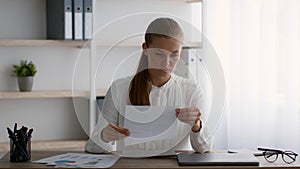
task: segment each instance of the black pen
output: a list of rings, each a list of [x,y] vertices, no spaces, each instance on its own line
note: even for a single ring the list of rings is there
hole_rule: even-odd
[[[22,128],[21,130],[17,130],[17,132],[18,140],[20,144],[23,148],[25,150],[26,150],[25,137],[26,139],[25,133],[24,135]]]
[[[28,132],[27,137],[29,137],[30,138],[33,131],[33,128],[31,128]]]
[[[22,126],[21,130],[22,130],[25,135],[26,135],[28,128],[23,126]]]
[[[17,128],[17,123],[15,123],[14,128],[14,134],[16,134]]]
[[[17,126],[16,128],[17,124],[18,123],[15,123],[14,130],[14,132],[10,131],[12,130],[7,127],[8,132],[9,136],[9,138],[15,137],[16,131]],[[12,151],[13,151],[15,143],[15,140],[14,142],[12,138],[12,143],[10,148],[11,150]]]
[[[33,130],[33,128],[32,128],[30,129],[29,130],[27,134],[26,133],[25,143],[27,146],[28,142],[28,141],[31,137]]]

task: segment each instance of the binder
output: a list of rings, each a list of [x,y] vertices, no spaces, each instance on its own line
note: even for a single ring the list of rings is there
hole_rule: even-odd
[[[73,0],[73,22],[74,20],[73,27],[73,34],[74,40],[83,40],[83,0]]]
[[[72,4],[72,0],[46,0],[46,11],[47,31],[47,39],[73,40],[71,39],[73,39],[72,20],[72,12],[73,8]]]
[[[87,40],[92,39],[93,33],[93,23],[92,25],[93,21],[93,0],[84,0],[84,39]]]

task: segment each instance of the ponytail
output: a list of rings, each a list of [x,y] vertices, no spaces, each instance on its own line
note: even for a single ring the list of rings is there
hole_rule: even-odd
[[[129,91],[129,98],[132,106],[133,105],[150,105],[149,96],[152,86],[152,85],[149,73],[148,72],[148,60],[147,56],[143,54],[141,57],[138,68],[137,73],[131,81]]]

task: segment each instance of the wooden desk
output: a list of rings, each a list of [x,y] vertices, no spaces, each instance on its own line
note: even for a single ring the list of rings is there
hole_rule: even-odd
[[[218,169],[225,168],[261,168],[259,167],[247,167],[241,166],[231,167],[233,166],[227,167],[211,167],[189,166],[178,166],[177,161],[175,156],[171,156],[169,157],[161,157],[139,158],[120,158],[111,168],[135,169],[145,169],[160,168],[167,169],[182,168],[180,169],[189,168],[199,168],[203,169],[208,168]],[[22,168],[33,168],[46,169],[53,168],[53,166],[47,166],[44,164],[40,164],[28,162],[23,162],[15,163],[9,162],[9,153],[8,153],[1,159],[0,160],[0,167],[1,169]],[[52,156],[66,153],[70,153],[70,151],[66,152],[67,151],[33,151],[32,154],[32,160],[36,160]],[[279,166],[270,166],[268,167],[275,168],[290,168],[295,166],[277,167]],[[83,153],[81,152],[74,152],[77,153]],[[295,167],[298,168],[300,167]]]

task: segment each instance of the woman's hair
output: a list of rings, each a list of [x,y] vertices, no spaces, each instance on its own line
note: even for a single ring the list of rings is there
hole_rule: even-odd
[[[143,53],[140,59],[136,74],[132,80],[131,81],[129,89],[129,98],[132,105],[150,105],[149,96],[152,87],[152,83],[148,71],[148,56]],[[170,18],[158,18],[151,22],[146,31],[145,36],[145,43],[148,48],[150,44],[151,44],[154,38],[172,38],[176,39],[180,41],[183,41],[183,32],[178,23],[172,19]]]

